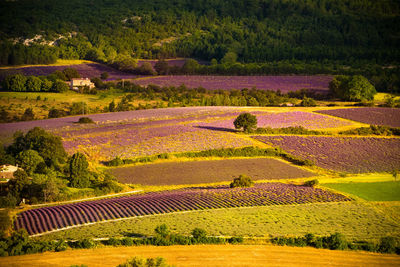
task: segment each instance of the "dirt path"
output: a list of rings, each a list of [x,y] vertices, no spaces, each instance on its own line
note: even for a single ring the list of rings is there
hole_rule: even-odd
[[[198,245],[194,246],[180,246],[158,247],[151,246],[129,247],[117,247],[82,250],[70,250],[62,252],[50,252],[38,254],[0,258],[0,266],[67,266],[84,264],[90,267],[103,266],[116,266],[135,256],[146,257],[155,257],[159,256],[165,258],[169,264],[173,264],[176,266],[224,266],[370,266],[400,266],[400,256],[364,252],[344,251],[335,251],[320,249],[257,245]]]

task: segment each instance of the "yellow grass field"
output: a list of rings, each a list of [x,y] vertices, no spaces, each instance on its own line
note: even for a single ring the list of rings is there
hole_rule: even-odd
[[[162,257],[166,259],[168,264],[172,264],[176,266],[280,266],[391,266],[400,266],[400,256],[396,255],[348,251],[334,251],[322,249],[309,248],[287,247],[264,245],[197,245],[193,246],[179,246],[157,247],[151,246],[129,247],[117,247],[81,250],[70,250],[62,252],[48,252],[41,254],[19,256],[0,258],[0,266],[67,266],[84,264],[90,267],[103,266],[116,266],[135,256],[147,258],[152,257]]]
[[[8,66],[4,66],[0,67],[0,69],[4,70],[7,69],[23,68],[27,67],[31,67],[50,66],[62,66],[75,65],[89,63],[94,63],[93,61],[85,60],[72,60],[58,59],[55,63],[51,64],[45,64],[27,65]]]

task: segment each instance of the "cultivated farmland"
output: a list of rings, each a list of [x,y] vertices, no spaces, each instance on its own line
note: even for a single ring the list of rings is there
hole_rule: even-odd
[[[29,234],[37,234],[75,225],[114,219],[182,211],[222,208],[274,205],[301,204],[308,203],[327,202],[350,201],[350,199],[342,195],[315,188],[288,184],[274,183],[268,183],[264,184],[258,184],[250,188],[237,188],[231,189],[225,186],[208,189],[192,189],[169,191],[158,193],[149,193],[143,195],[102,200],[28,210],[20,214],[15,222],[15,229],[26,228]]]
[[[123,237],[129,234],[153,235],[156,226],[165,223],[176,232],[183,235],[189,235],[194,227],[205,228],[210,235],[261,237],[272,236],[301,236],[307,233],[312,233],[316,235],[339,232],[346,236],[347,240],[378,240],[389,233],[400,235],[400,222],[399,217],[400,207],[399,202],[384,202],[385,206],[362,203],[355,201],[320,203],[301,205],[279,205],[222,209],[214,209],[194,211],[186,213],[173,213],[142,217],[135,217],[125,220],[94,224],[51,233],[38,237],[41,240],[67,239],[72,240],[82,238]],[[388,215],[395,214],[392,220]]]
[[[162,76],[141,78],[134,80],[135,83],[144,86],[151,84],[162,86],[173,86],[177,87],[183,84],[189,88],[193,88],[202,87],[209,90],[220,89],[226,90],[247,88],[250,89],[254,87],[260,90],[271,90],[275,91],[279,90],[284,93],[295,91],[302,89],[308,89],[320,93],[326,94],[328,91],[328,86],[333,77],[331,76],[199,76],[193,75],[195,76]]]
[[[400,127],[400,109],[396,108],[385,108],[369,107],[367,108],[361,108],[339,109],[327,110],[317,111],[318,113],[330,115],[352,120],[374,125],[384,125],[394,127]]]
[[[21,73],[25,75],[33,75],[35,76],[48,75],[52,73],[57,70],[61,71],[67,68],[73,68],[77,70],[81,77],[86,77],[91,78],[96,77],[100,77],[101,73],[106,72],[110,75],[108,79],[112,80],[119,79],[130,79],[137,78],[138,75],[129,74],[99,63],[83,63],[85,64],[68,65],[46,66],[35,66],[0,70],[0,79],[2,79],[7,75],[17,73]]]
[[[352,122],[337,119],[327,116],[322,116],[319,114],[309,112],[297,111],[291,111],[289,112],[272,113],[262,112],[252,112],[253,115],[257,116],[257,127],[263,127],[280,128],[289,127],[300,126],[304,127],[308,129],[321,129],[342,127],[352,125]],[[238,114],[236,114],[230,118],[228,116],[225,120],[223,117],[210,122],[204,122],[198,123],[198,126],[205,127],[212,127],[221,128],[234,129],[233,122],[236,118]]]
[[[133,184],[154,185],[200,184],[201,183],[209,183],[229,181],[241,174],[245,174],[249,176],[254,180],[283,179],[309,177],[315,174],[301,169],[275,159],[267,158],[257,158],[255,159],[239,159],[217,160],[198,161],[186,162],[174,162],[135,166],[131,167],[124,167],[112,169],[111,172],[120,182]]]
[[[321,167],[339,171],[354,173],[377,172],[391,171],[400,168],[400,138],[364,138],[309,136],[305,137],[299,136],[254,136],[255,139],[264,142],[273,146],[278,146],[288,152],[300,157],[311,160],[317,165]]]

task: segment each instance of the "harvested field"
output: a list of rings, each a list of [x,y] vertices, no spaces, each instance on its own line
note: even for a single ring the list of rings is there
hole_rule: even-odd
[[[190,184],[211,183],[215,182],[230,181],[237,177],[241,174],[245,174],[249,176],[254,180],[284,179],[309,177],[315,174],[275,159],[267,158],[256,158],[254,159],[236,159],[178,162],[163,163],[126,167],[115,168],[109,171],[122,183],[149,185],[167,185]]]
[[[330,115],[352,120],[373,125],[384,125],[394,127],[400,127],[400,108],[386,108],[370,107],[365,108],[361,108],[339,109],[316,111],[318,113]]]
[[[365,137],[359,138],[347,137],[301,136],[254,136],[255,139],[274,146],[278,146],[290,153],[303,158],[311,160],[317,165],[323,168],[353,173],[382,172],[395,170],[400,168],[400,138],[371,138]]]
[[[141,78],[134,80],[135,83],[144,86],[151,84],[162,86],[180,86],[183,84],[189,88],[193,88],[202,87],[209,90],[220,89],[227,90],[248,88],[249,89],[254,87],[260,90],[279,90],[284,93],[295,91],[302,89],[307,89],[324,94],[328,92],[328,86],[333,77],[331,76],[251,76],[201,76],[197,75],[189,76],[175,76],[161,76]]]
[[[177,266],[261,266],[326,266],[383,266],[387,267],[400,265],[400,257],[396,255],[361,252],[357,251],[335,251],[323,249],[275,246],[267,245],[193,245],[191,246],[175,246],[157,247],[153,246],[113,247],[94,249],[77,249],[60,252],[48,252],[40,254],[6,257],[2,259],[2,266],[28,266],[32,267],[51,266],[79,266],[83,265],[93,267],[116,266],[125,262],[134,256],[147,258],[162,257],[166,259],[167,263]]]

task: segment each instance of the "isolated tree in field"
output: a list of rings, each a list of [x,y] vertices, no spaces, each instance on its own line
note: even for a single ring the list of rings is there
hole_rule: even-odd
[[[334,96],[338,97],[343,100],[352,101],[369,101],[373,100],[375,94],[377,93],[374,86],[364,77],[360,75],[356,75],[351,77],[349,76],[337,76],[330,82],[329,87],[330,91]]]
[[[234,124],[235,128],[238,129],[242,129],[243,127],[244,132],[250,132],[256,128],[257,126],[257,117],[249,113],[242,113],[235,119]]]
[[[240,175],[239,177],[234,179],[232,183],[230,185],[231,188],[240,187],[251,187],[254,183],[251,179],[251,178],[246,175]]]
[[[73,187],[80,188],[84,188],[89,186],[90,184],[88,166],[89,166],[86,158],[84,154],[78,152],[74,154],[73,154],[69,161],[70,184]]]

